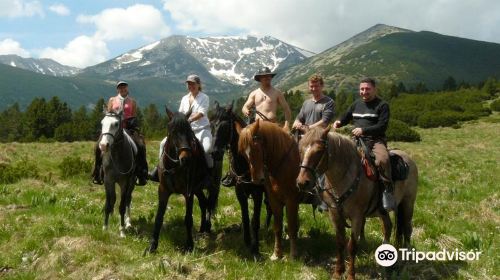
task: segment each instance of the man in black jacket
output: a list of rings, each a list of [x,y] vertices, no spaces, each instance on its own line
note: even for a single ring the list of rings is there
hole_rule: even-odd
[[[360,137],[372,150],[375,156],[375,164],[379,171],[380,177],[385,187],[383,194],[383,207],[387,210],[393,210],[395,206],[395,201],[393,195],[393,184],[391,176],[391,168],[389,154],[387,149],[385,132],[388,126],[390,113],[388,104],[377,96],[376,81],[371,78],[365,78],[360,82],[359,89],[360,100],[355,101],[348,109],[341,119],[334,122],[334,127],[338,128],[347,124],[352,121],[355,128],[350,132],[356,137]]]

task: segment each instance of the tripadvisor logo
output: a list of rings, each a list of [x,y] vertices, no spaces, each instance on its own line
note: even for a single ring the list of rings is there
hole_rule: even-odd
[[[395,247],[389,244],[382,244],[375,250],[375,259],[378,264],[382,266],[387,267],[394,265],[398,259],[405,261],[413,261],[417,263],[424,260],[433,261],[473,261],[478,260],[482,252],[480,251],[472,251],[464,252],[457,249],[450,251],[445,249],[438,251],[430,251],[426,252],[420,251],[416,251],[414,248],[410,250],[405,248],[400,248],[398,252]]]

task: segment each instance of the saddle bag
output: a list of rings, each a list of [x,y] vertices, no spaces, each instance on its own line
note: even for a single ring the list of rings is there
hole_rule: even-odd
[[[406,180],[408,176],[409,172],[409,165],[404,161],[402,157],[392,152],[390,152],[390,160],[391,166],[392,180],[395,181]]]

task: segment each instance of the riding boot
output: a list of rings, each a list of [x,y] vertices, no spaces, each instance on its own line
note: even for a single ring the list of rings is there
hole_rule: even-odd
[[[395,200],[393,193],[394,188],[393,187],[393,183],[391,182],[383,181],[384,189],[382,197],[382,202],[383,208],[387,211],[389,211],[394,210],[396,205]]]
[[[94,151],[95,153],[95,161],[94,168],[92,174],[92,182],[95,184],[101,185],[103,184],[102,171],[102,159],[101,155],[100,150],[96,144],[96,146]]]

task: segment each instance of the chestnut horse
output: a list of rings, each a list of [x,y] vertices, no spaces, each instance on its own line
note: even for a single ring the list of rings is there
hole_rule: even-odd
[[[300,159],[297,145],[290,135],[286,128],[282,128],[273,123],[257,120],[256,122],[246,127],[239,132],[240,136],[238,146],[239,153],[245,156],[249,164],[252,183],[257,184],[265,184],[266,190],[274,219],[273,228],[275,236],[274,252],[270,259],[275,260],[282,257],[282,244],[281,244],[283,221],[283,207],[286,206],[288,225],[288,233],[290,241],[290,259],[294,259],[297,255],[296,245],[298,229],[298,210],[300,199],[299,190],[296,185],[296,179],[299,172],[299,163]]]
[[[329,128],[325,129],[317,128],[309,131],[301,140],[300,147],[302,161],[300,173],[297,179],[297,183],[300,189],[311,189],[318,174],[326,174],[327,183],[321,194],[323,200],[329,207],[329,215],[336,229],[337,256],[334,276],[340,278],[345,270],[344,258],[346,218],[351,221],[351,234],[348,246],[349,257],[348,262],[348,279],[355,279],[355,272],[354,265],[358,241],[364,225],[365,218],[376,216],[380,218],[383,224],[384,244],[390,241],[392,226],[389,214],[381,206],[381,189],[376,182],[372,181],[366,176],[354,141],[347,137],[333,132],[329,134]],[[415,162],[404,152],[398,150],[391,152],[398,153],[409,166],[408,179],[394,182],[397,209],[395,210],[396,224],[396,236],[397,248],[401,245],[404,236],[404,246],[409,246],[412,229],[412,217],[417,191],[418,171]]]
[[[233,112],[233,103],[225,107],[220,107],[216,101],[215,115],[212,120],[214,124],[214,140],[213,153],[214,159],[222,161],[225,150],[228,149],[230,157],[229,168],[231,173],[236,179],[235,188],[236,196],[240,205],[242,217],[243,236],[246,246],[250,248],[252,254],[259,255],[259,236],[261,208],[263,199],[267,211],[266,226],[270,225],[271,211],[265,197],[265,190],[264,185],[255,185],[251,181],[249,166],[244,156],[238,153],[239,131],[247,126],[246,122]],[[249,201],[250,197],[253,201],[253,215],[250,222],[249,213]],[[250,224],[251,222],[251,227],[252,231],[250,231]]]

